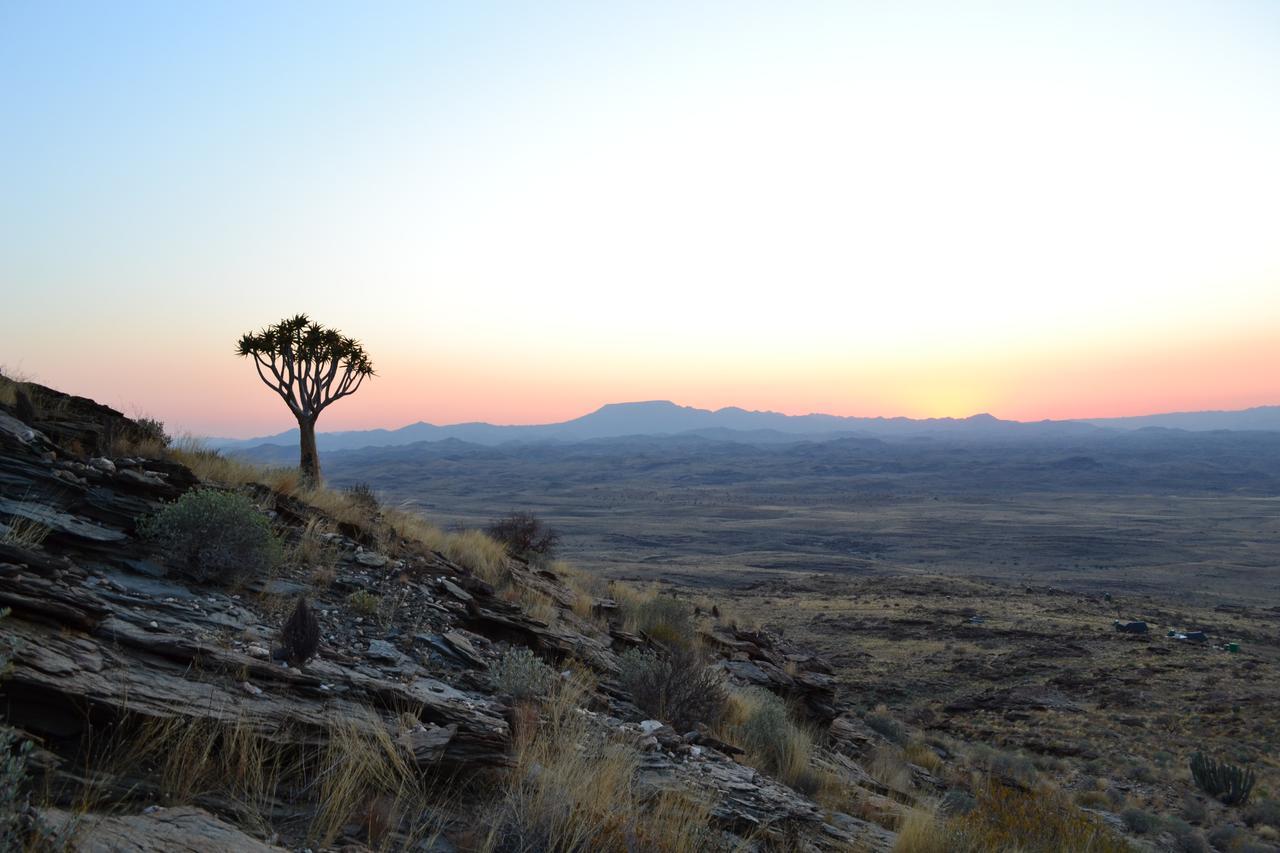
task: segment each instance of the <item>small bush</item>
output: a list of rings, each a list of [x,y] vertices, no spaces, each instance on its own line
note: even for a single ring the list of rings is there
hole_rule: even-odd
[[[942,798],[939,807],[942,812],[949,816],[959,816],[969,814],[976,806],[976,798],[966,791],[955,789],[948,791]]]
[[[1122,811],[1121,817],[1127,829],[1136,834],[1148,834],[1159,826],[1159,820],[1153,815],[1137,808],[1132,808]]]
[[[267,573],[279,563],[282,551],[280,543],[272,531],[269,520],[244,495],[212,489],[199,489],[188,492],[140,525],[143,534],[161,545],[188,575],[197,580],[233,583],[253,575]]]
[[[782,698],[762,688],[757,687],[734,692],[732,704],[736,710],[733,730],[726,732],[729,740],[746,750],[750,763],[789,785],[809,794],[813,794],[818,780],[811,767],[811,758],[814,747],[814,736],[807,728],[793,720]]]
[[[313,656],[318,650],[321,632],[319,623],[304,597],[300,597],[292,614],[283,626],[281,634],[282,642],[290,663],[296,666],[300,665]]]
[[[885,708],[881,707],[865,716],[864,721],[872,730],[882,735],[893,743],[901,745],[907,740],[903,726],[890,716]]]
[[[1250,806],[1245,813],[1245,821],[1250,826],[1266,825],[1280,828],[1280,801],[1268,798],[1259,801]]]
[[[690,730],[699,722],[714,726],[723,712],[726,695],[723,677],[719,671],[707,663],[700,648],[676,645],[659,654],[650,651],[630,650],[620,657],[621,681],[631,694],[634,702],[641,710],[657,719],[670,723],[682,732]]]
[[[976,807],[966,815],[950,820],[947,827],[954,832],[951,850],[961,853],[976,853],[980,851],[1017,850],[1021,853],[1057,853],[1068,850],[1078,853],[1131,853],[1131,846],[1095,817],[1081,811],[1059,794],[1048,791],[1024,791],[993,783],[978,792]]]
[[[490,681],[498,692],[517,700],[523,700],[544,697],[549,693],[557,678],[557,673],[526,647],[515,647],[504,652],[499,660],[489,671]]]
[[[558,532],[546,526],[544,522],[535,515],[528,512],[517,512],[492,522],[486,531],[491,538],[504,545],[509,553],[522,559],[545,561],[551,559],[560,541]]]
[[[171,442],[170,436],[166,433],[164,424],[156,418],[142,417],[134,421],[131,430],[133,440],[141,444],[153,444],[163,448],[168,447]]]
[[[348,606],[355,612],[367,618],[371,618],[379,614],[382,603],[382,597],[375,593],[365,590],[358,590],[347,596]]]
[[[366,510],[371,514],[375,514],[380,510],[381,504],[375,492],[367,482],[359,482],[352,485],[346,490],[346,494],[351,503],[358,507]]]
[[[32,745],[29,740],[19,740],[17,733],[9,727],[0,726],[0,850],[23,850],[23,819],[28,799],[26,791],[28,770],[27,764]]]

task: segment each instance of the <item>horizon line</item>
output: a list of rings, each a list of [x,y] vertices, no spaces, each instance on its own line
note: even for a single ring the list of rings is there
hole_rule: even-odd
[[[336,435],[379,431],[396,432],[419,425],[442,429],[467,426],[488,426],[496,428],[528,428],[560,426],[600,412],[611,407],[636,406],[663,404],[682,409],[713,414],[734,410],[748,414],[777,416],[787,418],[825,417],[842,420],[903,421],[922,423],[943,421],[959,422],[986,417],[1002,422],[1018,424],[1075,423],[1089,424],[1100,421],[1111,421],[1141,418],[1221,414],[1237,414],[1280,406],[1280,402],[1236,409],[1215,409],[1160,411],[1131,415],[1061,418],[1046,418],[1027,420],[1000,417],[989,412],[977,412],[966,416],[914,417],[903,415],[839,415],[823,412],[811,412],[794,415],[767,409],[749,409],[738,406],[728,406],[712,409],[681,404],[669,399],[651,399],[605,403],[583,414],[560,421],[525,423],[496,423],[478,420],[461,421],[439,424],[420,419],[394,427],[377,426],[360,429],[317,430],[317,435]],[[203,435],[194,437],[204,440],[246,442],[277,437],[297,430],[296,426],[275,433],[242,437]]]

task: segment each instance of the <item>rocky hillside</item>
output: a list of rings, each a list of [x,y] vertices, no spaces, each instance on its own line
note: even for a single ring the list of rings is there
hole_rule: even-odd
[[[901,807],[853,760],[869,733],[846,714],[829,666],[776,636],[744,629],[667,597],[597,584],[505,555],[477,534],[444,534],[363,494],[304,489],[286,475],[255,472],[202,452],[166,450],[155,429],[88,400],[28,385],[0,406],[0,606],[11,611],[0,623],[9,669],[0,686],[12,787],[0,805],[7,840],[29,848],[164,850],[373,849],[463,850],[890,849]],[[156,512],[200,488],[244,495],[270,523],[283,554],[271,570],[238,580],[204,575],[142,532]],[[671,668],[678,657],[688,669],[667,681],[711,677],[739,722],[720,704],[703,719],[689,719],[665,686],[636,675],[637,668]],[[751,708],[772,708],[764,693],[782,698],[777,736],[801,732],[816,746],[798,770],[774,759]],[[299,608],[319,623],[319,647],[298,651],[281,629]],[[883,804],[880,823],[833,808],[855,789]]]

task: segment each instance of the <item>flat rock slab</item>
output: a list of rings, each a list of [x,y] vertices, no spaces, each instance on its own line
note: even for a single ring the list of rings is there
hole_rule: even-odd
[[[67,849],[81,853],[224,853],[234,851],[241,853],[270,853],[286,849],[266,844],[201,809],[190,807],[161,808],[135,815],[105,817],[86,815],[78,818],[70,813],[54,809],[41,810],[40,815],[53,829],[70,828],[74,835]]]

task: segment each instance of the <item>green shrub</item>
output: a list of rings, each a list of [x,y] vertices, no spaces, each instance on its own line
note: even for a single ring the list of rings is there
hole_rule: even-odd
[[[382,597],[375,593],[365,590],[358,590],[347,596],[347,602],[350,608],[357,613],[367,618],[371,618],[379,614],[382,603]]]
[[[894,743],[900,745],[906,741],[906,733],[901,724],[886,714],[877,711],[869,713],[864,717],[864,722],[872,729]]]
[[[557,673],[526,647],[515,647],[504,652],[497,663],[492,666],[489,672],[490,681],[498,692],[519,700],[546,697],[557,679]]]
[[[1122,811],[1121,817],[1127,829],[1136,834],[1148,834],[1159,826],[1159,820],[1155,816],[1140,809],[1132,808]]]
[[[280,542],[273,532],[269,521],[248,498],[237,493],[205,488],[189,491],[140,525],[141,533],[160,544],[184,572],[198,581],[214,581],[232,584],[251,576],[268,572],[279,563],[282,553]]]
[[[639,709],[655,718],[671,724],[684,733],[699,723],[714,725],[719,719],[725,706],[726,692],[723,677],[719,670],[707,664],[701,649],[688,645],[674,645],[661,654],[650,651],[630,650],[620,657],[620,679]]]
[[[1245,814],[1245,821],[1250,827],[1263,824],[1280,829],[1280,801],[1268,798],[1255,803],[1249,807]]]

